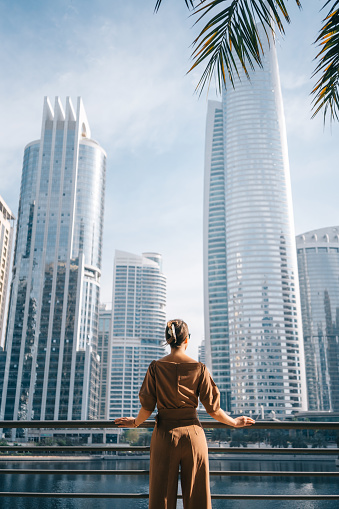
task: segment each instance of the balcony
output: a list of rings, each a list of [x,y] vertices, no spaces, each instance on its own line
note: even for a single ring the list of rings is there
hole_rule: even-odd
[[[116,444],[52,445],[25,445],[0,445],[0,454],[34,453],[34,457],[41,454],[88,454],[101,458],[114,455],[117,460],[121,454],[138,455],[149,455],[149,446],[133,446]],[[307,456],[333,458],[333,462],[339,466],[339,448],[335,447],[326,448],[322,447],[313,448],[305,447],[296,448],[286,447],[272,448],[209,446],[210,457],[221,459],[235,455],[257,456],[270,458],[283,457],[290,458],[299,454],[301,459]],[[144,469],[71,469],[69,463],[64,462],[64,469],[42,468],[24,468],[24,461],[19,468],[3,468],[0,463],[0,476],[13,475],[18,476],[22,475],[31,476],[44,475],[91,476],[148,476],[148,470]],[[94,430],[105,433],[117,428],[111,421],[0,421],[0,428],[8,429],[22,429],[26,435],[28,430],[39,429],[42,434],[48,430],[85,430]],[[210,470],[211,479],[217,477],[244,477],[252,479],[254,487],[258,482],[258,478],[289,477],[295,478],[300,477],[307,478],[310,482],[315,478],[339,478],[339,468],[335,471],[253,470]],[[89,498],[100,499],[148,499],[148,493],[89,492],[49,492],[31,491],[0,492],[0,497],[34,498],[81,499]],[[292,495],[284,493],[264,494],[253,494],[215,493],[212,488],[212,499],[236,500],[319,500],[330,501],[339,500],[339,488],[336,494],[296,494]],[[328,422],[258,421],[255,425],[247,429],[249,433],[260,430],[313,430],[332,430],[339,434],[339,422]],[[209,430],[218,429],[227,429],[227,427],[215,421],[202,421],[203,427]],[[154,427],[154,421],[147,421],[140,427],[147,429]],[[76,456],[80,463],[82,457]],[[23,458],[18,455],[18,461]]]

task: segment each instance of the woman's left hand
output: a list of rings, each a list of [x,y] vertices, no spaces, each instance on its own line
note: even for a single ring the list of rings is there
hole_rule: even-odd
[[[238,428],[250,426],[253,424],[255,424],[255,420],[252,419],[252,418],[244,416],[241,416],[234,419],[235,422],[234,427]]]
[[[133,428],[137,427],[135,423],[135,418],[131,417],[122,417],[114,420],[114,423],[120,427],[129,428]]]

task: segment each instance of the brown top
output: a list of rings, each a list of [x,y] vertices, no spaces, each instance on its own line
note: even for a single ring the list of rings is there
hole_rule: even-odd
[[[208,413],[215,413],[220,407],[220,393],[209,372],[205,365],[199,362],[193,363],[178,363],[158,360],[160,361],[153,361],[149,366],[139,393],[139,397],[142,407],[152,412],[157,404],[157,409],[196,408],[198,405],[198,397]]]

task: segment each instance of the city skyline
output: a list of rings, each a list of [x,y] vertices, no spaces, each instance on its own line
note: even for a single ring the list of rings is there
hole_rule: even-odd
[[[116,3],[100,0],[100,8],[88,1],[58,2],[52,6],[37,0],[33,10],[27,2],[0,3],[1,14],[0,21],[6,44],[0,48],[3,76],[0,86],[0,105],[2,113],[1,136],[4,145],[0,154],[1,194],[15,215],[18,210],[22,149],[28,138],[38,138],[40,131],[40,106],[43,95],[83,96],[93,129],[108,154],[106,221],[104,231],[104,244],[102,300],[111,302],[112,270],[112,254],[116,248],[138,253],[150,248],[163,254],[168,283],[168,318],[181,317],[188,322],[192,336],[189,353],[196,356],[203,334],[202,208],[204,131],[206,112],[206,95],[196,96],[194,90],[200,70],[185,76],[189,63],[193,19],[189,18],[183,2],[166,2],[157,15],[153,15],[154,2],[150,0],[140,3]],[[338,124],[323,129],[321,117],[311,121],[309,92],[312,84],[310,77],[317,48],[311,45],[323,14],[318,12],[318,4],[308,2],[301,13],[291,8],[292,24],[287,27],[285,40],[279,40],[277,45],[288,134],[296,233],[337,223],[337,199],[335,191],[338,183]],[[210,99],[216,98],[212,83]],[[169,240],[174,237],[180,250]]]
[[[26,420],[64,420],[97,418],[98,390],[98,369],[97,346],[100,282],[101,274],[106,158],[105,151],[93,140],[82,100],[78,97],[76,110],[68,97],[64,109],[59,97],[55,98],[54,108],[46,96],[43,105],[41,138],[26,144],[24,153],[10,299],[5,345],[6,367],[0,377],[1,419]]]

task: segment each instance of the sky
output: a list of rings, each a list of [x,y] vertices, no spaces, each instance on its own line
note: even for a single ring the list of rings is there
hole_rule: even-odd
[[[17,216],[23,153],[26,144],[40,137],[43,97],[49,96],[53,105],[55,96],[60,96],[64,105],[66,96],[70,96],[75,106],[77,96],[82,96],[93,136],[107,152],[107,172],[101,301],[110,304],[112,295],[114,249],[138,253],[154,251],[163,254],[163,269],[168,281],[167,318],[181,317],[188,323],[191,334],[191,344],[187,352],[195,357],[204,334],[202,236],[204,153],[205,124],[208,99],[220,99],[212,83],[209,93],[205,92],[199,97],[194,90],[203,69],[187,74],[191,61],[191,44],[197,32],[183,0],[165,0],[158,14],[153,13],[155,0],[56,0],[49,2],[42,0],[0,0],[0,29],[2,37],[0,48],[0,121],[1,139],[0,162],[0,194]],[[317,47],[313,44],[324,16],[319,10],[324,2],[317,0],[304,0],[304,8],[301,12],[290,1],[292,22],[277,42],[280,76],[286,121],[296,233],[338,224],[338,197],[339,125],[328,123],[324,126],[322,115],[311,121],[311,91],[315,81],[311,79]]]

